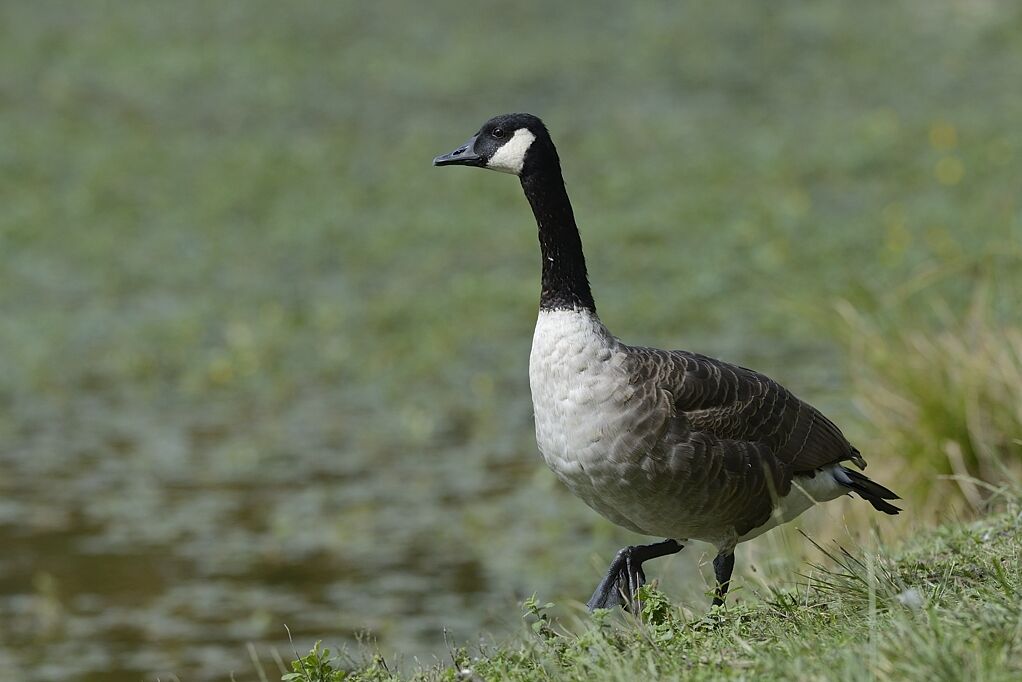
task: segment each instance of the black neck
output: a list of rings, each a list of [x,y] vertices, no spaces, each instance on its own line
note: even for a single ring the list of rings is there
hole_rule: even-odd
[[[556,163],[551,167],[533,170],[521,176],[521,184],[533,210],[537,222],[542,256],[542,288],[540,302],[540,310],[571,309],[583,308],[595,312],[595,305],[588,280],[581,240],[559,167]]]

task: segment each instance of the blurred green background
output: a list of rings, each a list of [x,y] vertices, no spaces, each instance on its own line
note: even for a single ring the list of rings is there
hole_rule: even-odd
[[[556,601],[585,600],[615,548],[636,538],[610,526],[561,489],[535,452],[526,368],[539,287],[535,225],[517,182],[499,174],[430,168],[430,158],[459,144],[492,114],[526,110],[543,116],[555,137],[587,248],[595,295],[604,321],[627,342],[689,348],[767,371],[835,417],[853,438],[870,438],[870,421],[852,400],[860,386],[841,305],[871,316],[901,304],[898,322],[969,303],[976,281],[987,282],[999,318],[1016,315],[1022,221],[1022,6],[983,0],[915,0],[908,2],[817,3],[405,2],[7,2],[0,4],[0,679],[22,680],[255,679],[245,643],[265,662],[275,646],[287,655],[286,622],[301,651],[316,638],[337,644],[367,631],[389,656],[444,656],[443,627],[460,643],[517,628],[516,601],[536,591]],[[701,607],[706,580],[693,569],[703,549],[656,567],[677,594]]]

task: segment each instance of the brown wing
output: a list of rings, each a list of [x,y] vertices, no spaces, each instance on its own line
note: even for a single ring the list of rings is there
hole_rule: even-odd
[[[694,353],[644,348],[631,348],[641,373],[671,393],[678,416],[683,417],[692,433],[735,443],[746,443],[753,447],[740,449],[744,456],[772,456],[777,462],[763,462],[760,465],[773,470],[776,463],[789,475],[805,473],[845,460],[853,460],[862,467],[862,458],[833,422],[772,379],[748,369]]]

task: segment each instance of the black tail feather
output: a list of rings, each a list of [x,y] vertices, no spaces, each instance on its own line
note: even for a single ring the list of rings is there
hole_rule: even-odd
[[[842,467],[843,473],[848,477],[849,481],[846,485],[863,499],[867,501],[877,510],[892,515],[898,514],[902,510],[885,500],[900,499],[897,494],[856,471]]]

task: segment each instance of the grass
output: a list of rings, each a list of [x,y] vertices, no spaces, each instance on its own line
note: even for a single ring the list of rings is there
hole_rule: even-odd
[[[898,546],[860,547],[852,551],[835,546],[821,546],[823,561],[803,566],[803,582],[792,588],[768,590],[703,614],[676,606],[654,588],[646,588],[641,619],[627,619],[609,611],[572,621],[568,628],[555,621],[534,598],[523,604],[530,633],[518,642],[451,649],[451,662],[400,675],[378,656],[359,663],[343,652],[337,655],[318,649],[292,663],[293,671],[283,679],[310,682],[401,680],[598,680],[670,679],[843,680],[1017,680],[1022,671],[1022,499],[1002,489],[992,500],[999,509],[972,523],[947,523]]]
[[[977,287],[968,306],[955,306],[924,291],[901,301],[888,302],[879,313],[865,314],[845,302],[840,305],[850,346],[855,399],[872,429],[864,449],[871,453],[879,471],[892,480],[903,481],[921,511],[938,507],[946,513],[948,504],[958,498],[977,510],[982,507],[987,490],[975,480],[996,484],[1017,476],[1022,467],[1022,327],[1012,315],[1007,320],[1001,311],[1011,296],[986,283]],[[911,474],[922,470],[937,474],[922,481]],[[951,489],[936,478],[941,474],[955,481]],[[930,322],[919,323],[920,302]]]

